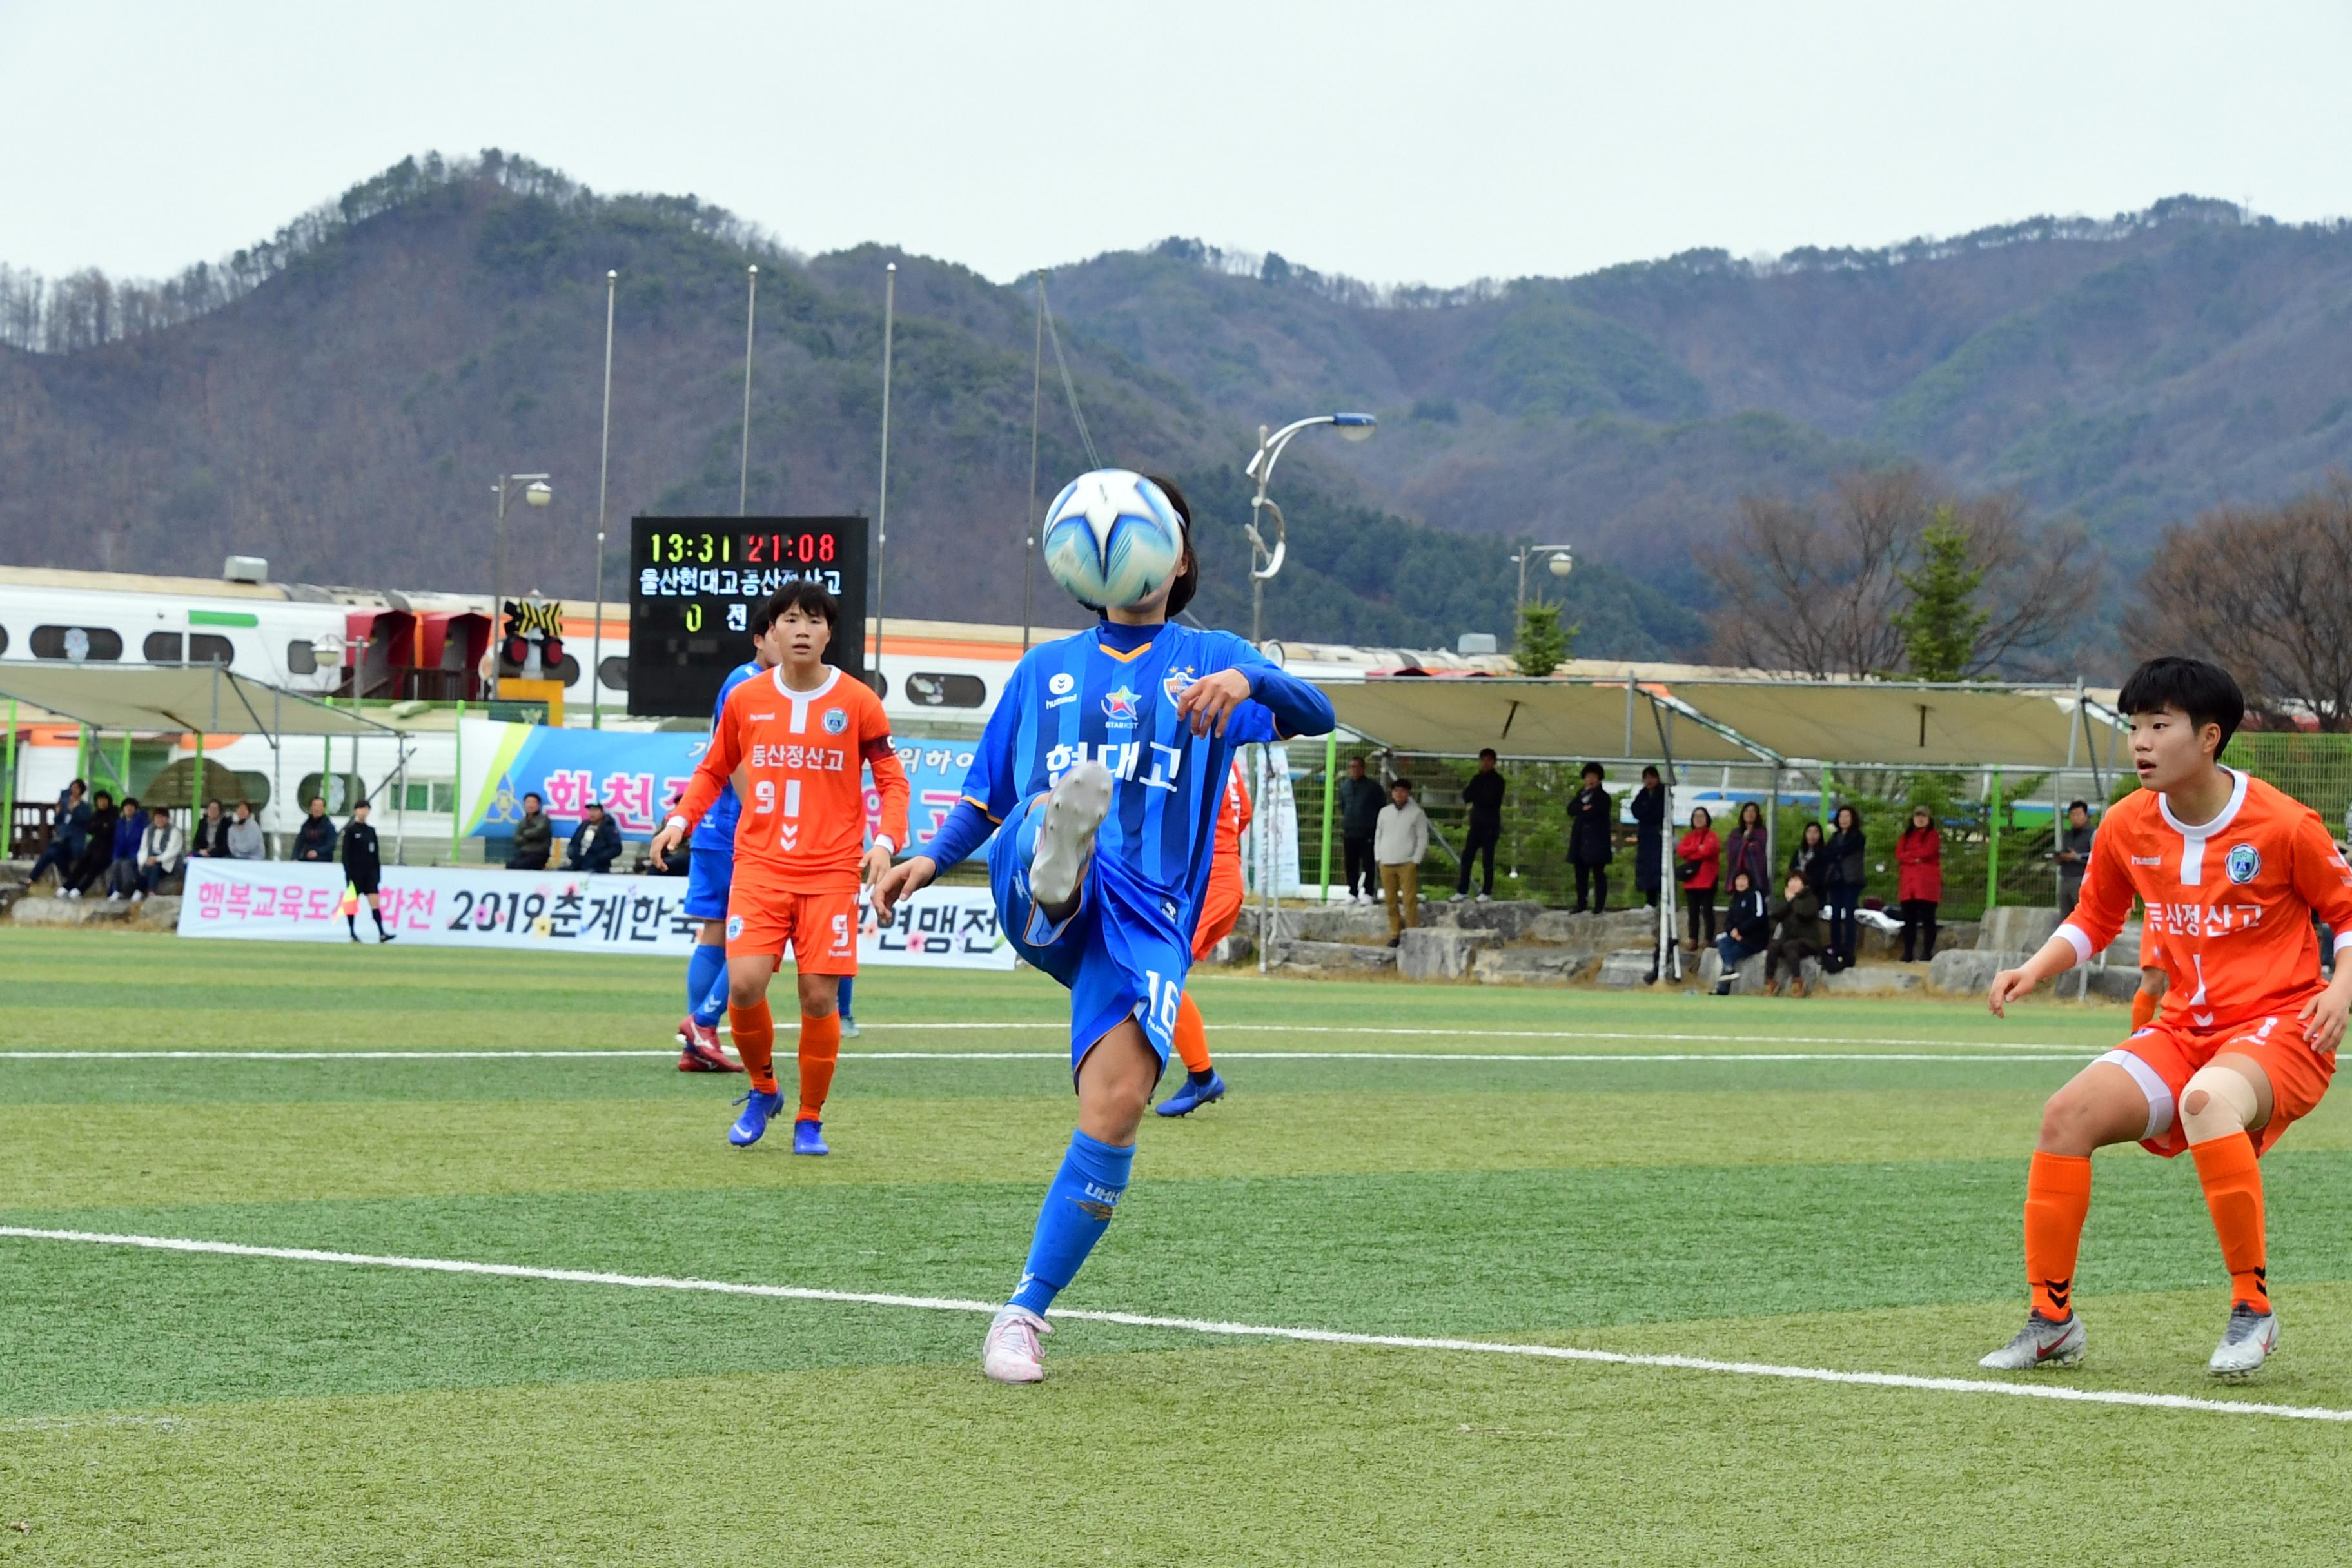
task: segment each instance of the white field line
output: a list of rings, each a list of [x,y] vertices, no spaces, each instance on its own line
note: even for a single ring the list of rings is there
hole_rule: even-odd
[[[2352,1424],[2352,1410],[2030,1383],[1838,1370],[1675,1355],[1641,1354],[1532,1343],[1364,1333],[1073,1309],[1053,1312],[1054,1319],[1174,1331],[1223,1337],[1267,1339],[1338,1345],[1507,1356],[1940,1393],[2006,1396],[2084,1404]],[[990,1315],[1001,1310],[996,1302],[886,1293],[841,1291],[784,1286],[240,1244],[212,1240],[0,1226],[2,1237],[368,1268]]]
[[[2043,1047],[2014,1051],[1964,1046],[1938,1052],[1777,1052],[1591,1053],[1563,1052],[1492,1053],[1224,1050],[1219,1059],[1358,1062],[1636,1064],[1640,1063],[2052,1062],[2092,1055],[2091,1047],[2071,1048],[2063,1056]],[[221,1060],[296,1062],[364,1061],[668,1059],[677,1054],[668,1049],[336,1051],[124,1050],[0,1050],[0,1061],[200,1061]],[[842,1051],[843,1061],[957,1061],[1067,1060],[1066,1050],[1019,1051]]]

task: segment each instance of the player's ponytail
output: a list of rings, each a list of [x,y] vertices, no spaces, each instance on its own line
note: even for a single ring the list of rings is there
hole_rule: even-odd
[[[1189,506],[1181,490],[1171,479],[1159,475],[1146,475],[1147,479],[1161,490],[1177,514],[1183,527],[1185,548],[1182,562],[1169,591],[1164,613],[1172,621],[1192,601],[1198,588],[1199,564],[1194,547],[1192,520]]]

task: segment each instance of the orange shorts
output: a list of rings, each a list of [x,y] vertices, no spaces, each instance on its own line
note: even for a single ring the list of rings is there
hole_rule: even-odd
[[[2161,1021],[2128,1037],[2120,1047],[2099,1058],[2124,1067],[2150,1100],[2149,1133],[2140,1141],[2148,1151],[2169,1159],[2189,1147],[2177,1114],[2177,1104],[2193,1073],[2223,1052],[2249,1057],[2262,1068],[2273,1089],[2273,1110],[2266,1124],[2250,1133],[2258,1154],[2267,1152],[2292,1123],[2313,1111],[2325,1095],[2336,1065],[2334,1055],[2320,1056],[2305,1041],[2298,1004],[2279,1014],[2227,1028],[2200,1033],[2175,1028]]]
[[[857,973],[857,942],[860,915],[857,892],[794,892],[748,885],[740,876],[731,888],[726,930],[726,951],[729,958],[766,954],[780,959],[790,943],[798,973],[853,976]]]
[[[1210,950],[1232,931],[1245,901],[1244,883],[1239,875],[1220,876],[1213,872],[1204,892],[1196,924],[1192,951],[1194,959],[1205,958]]]

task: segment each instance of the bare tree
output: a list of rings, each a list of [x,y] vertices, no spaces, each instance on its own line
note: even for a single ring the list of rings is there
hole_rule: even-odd
[[[1884,676],[1903,669],[1906,642],[1896,619],[1910,599],[1903,576],[1916,566],[1921,534],[1942,515],[1968,534],[1969,569],[1983,574],[1979,591],[1987,617],[1964,668],[1969,677],[2020,666],[2063,635],[2096,595],[2097,564],[2078,527],[2035,528],[2014,496],[1953,499],[1917,468],[1908,467],[1843,474],[1827,495],[1807,500],[1744,495],[1727,542],[1702,557],[1702,566],[1723,596],[1712,622],[1718,654],[1730,662],[1825,677]]]
[[[2139,599],[2125,618],[2126,637],[2138,657],[2184,652],[2210,658],[2233,671],[2255,706],[2276,711],[2305,706],[2325,731],[2352,731],[2352,637],[2347,637],[2344,597],[2352,577],[2352,478],[2338,472],[2318,490],[2272,508],[2246,510],[2223,507],[2168,531],[2139,584]]]

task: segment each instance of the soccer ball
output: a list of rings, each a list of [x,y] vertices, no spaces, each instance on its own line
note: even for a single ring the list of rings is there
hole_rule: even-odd
[[[1124,469],[1097,469],[1082,475],[1061,491],[1046,512],[1042,540],[1045,566],[1055,580],[1091,608],[1127,607],[1139,604],[1167,585],[1181,569],[1185,548],[1184,526],[1161,488],[1141,475]]]

